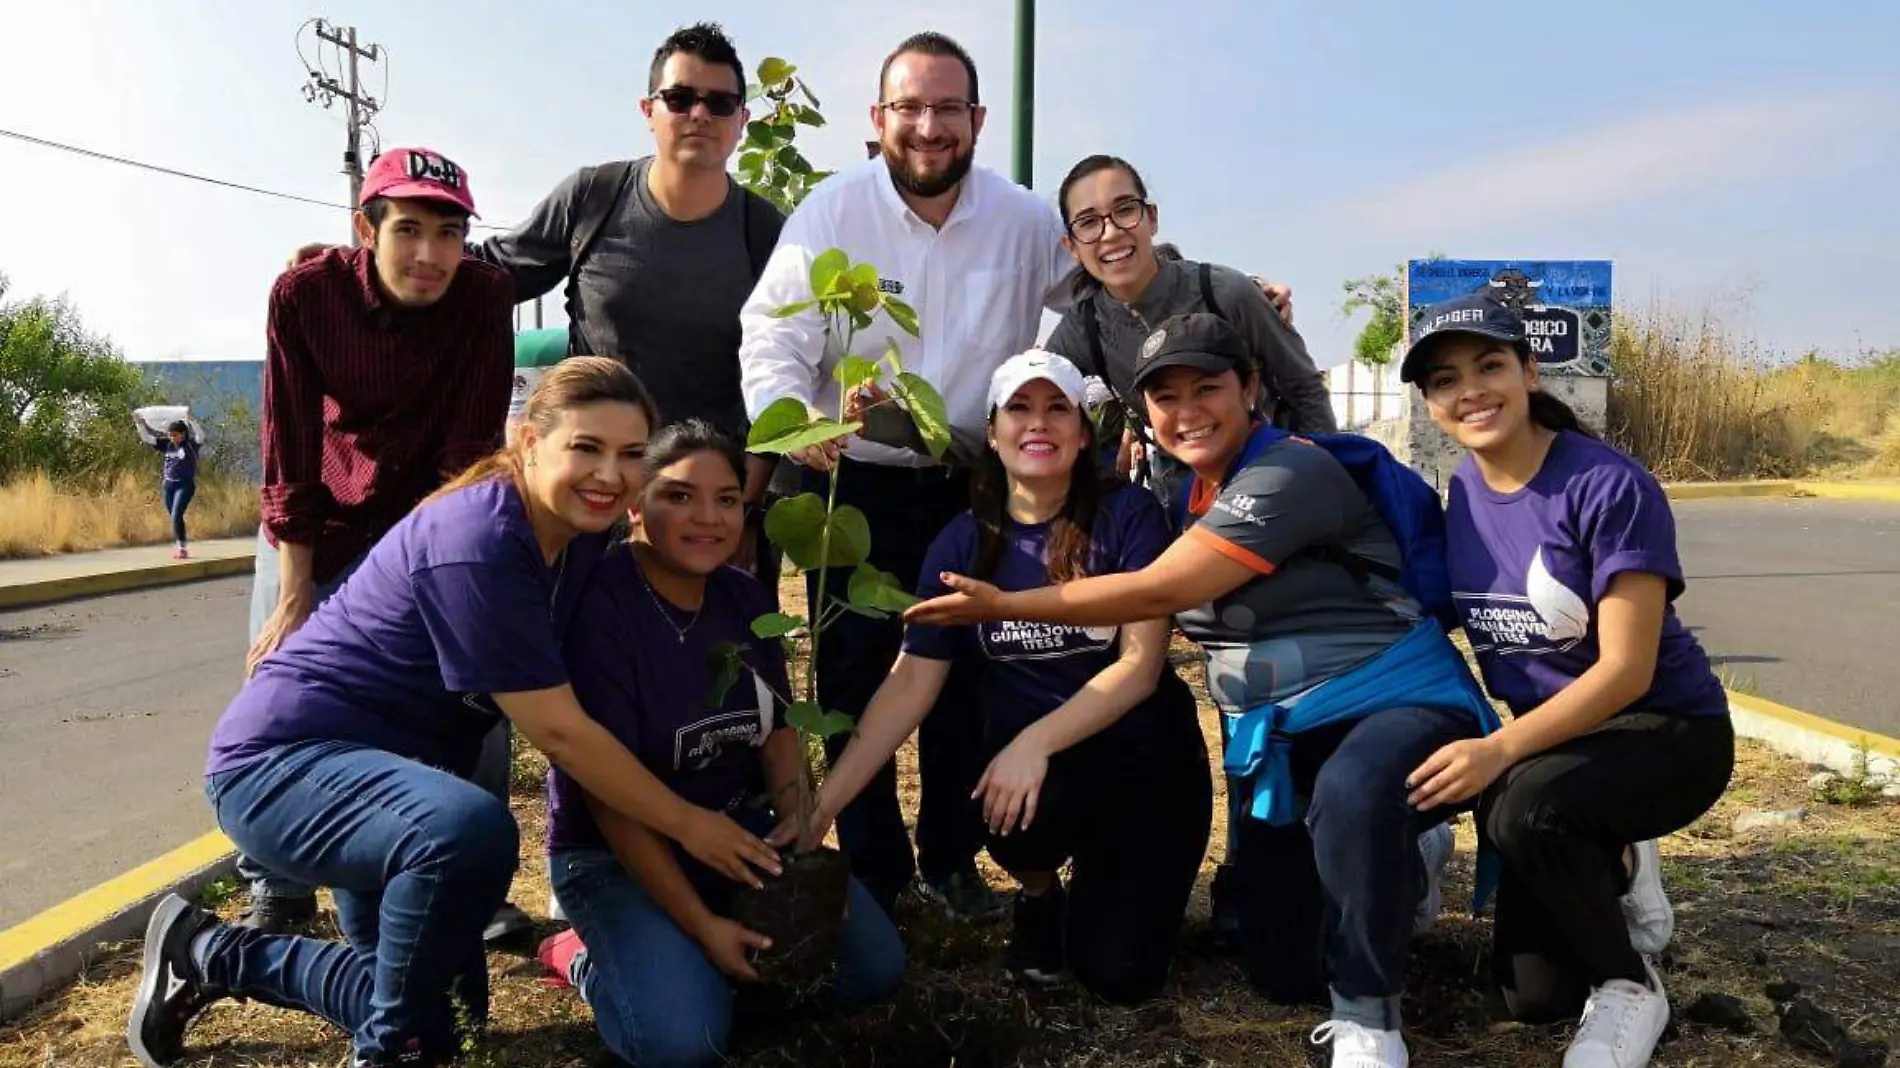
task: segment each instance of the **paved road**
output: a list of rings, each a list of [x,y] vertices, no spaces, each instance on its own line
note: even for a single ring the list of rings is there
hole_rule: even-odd
[[[1732,686],[1836,721],[1900,738],[1900,503],[1761,499],[1675,502],[1674,509],[1688,588],[1678,605],[1683,619],[1695,632]]]
[[[0,613],[0,930],[215,828],[201,789],[201,772],[212,725],[239,685],[251,578],[243,576]]]

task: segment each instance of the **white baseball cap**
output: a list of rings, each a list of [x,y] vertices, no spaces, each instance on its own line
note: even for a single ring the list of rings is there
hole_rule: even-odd
[[[1065,357],[1039,349],[1032,349],[1009,358],[994,372],[989,389],[987,407],[992,412],[1028,383],[1044,379],[1055,385],[1071,404],[1081,406],[1086,390],[1084,377],[1078,368]]]

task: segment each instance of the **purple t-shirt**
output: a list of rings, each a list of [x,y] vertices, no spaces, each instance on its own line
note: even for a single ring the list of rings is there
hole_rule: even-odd
[[[1617,574],[1630,571],[1657,574],[1667,579],[1668,595],[1653,686],[1626,710],[1689,715],[1724,715],[1727,698],[1703,651],[1675,614],[1673,602],[1684,589],[1672,514],[1662,488],[1643,467],[1613,447],[1582,435],[1559,431],[1539,472],[1518,492],[1500,493],[1488,488],[1470,457],[1452,477],[1447,511],[1449,572],[1455,599],[1490,693],[1520,715],[1546,702],[1599,660],[1596,608]]]
[[[781,643],[757,639],[749,627],[754,618],[771,610],[766,589],[754,578],[733,566],[722,567],[708,578],[703,604],[696,614],[666,602],[646,585],[630,544],[612,547],[594,568],[564,643],[566,663],[581,707],[626,746],[651,772],[687,802],[716,811],[730,811],[761,791],[764,784],[759,749],[771,731],[783,725],[783,706],[777,696],[790,692]],[[604,848],[605,842],[588,808],[583,787],[557,767],[548,773],[549,849]],[[717,707],[708,703],[715,677],[711,661],[715,645],[736,643],[746,664]]]
[[[501,715],[488,694],[543,690],[567,681],[552,615],[564,570],[547,566],[517,491],[506,479],[477,484],[414,510],[374,545],[356,572],[260,667],[226,710],[214,731],[206,775],[237,768],[282,745],[311,740],[342,740],[385,750],[463,775],[472,770],[484,736]]]
[[[182,444],[173,444],[169,437],[161,437],[152,447],[162,455],[162,481],[178,483],[195,481],[200,445],[188,436]]]
[[[910,624],[902,641],[906,653],[935,660],[975,659],[983,668],[979,689],[986,736],[995,748],[1061,705],[1119,657],[1120,627],[1082,627],[1034,622],[1003,621],[951,627]],[[1091,527],[1090,575],[1137,571],[1156,560],[1171,540],[1162,510],[1150,492],[1126,484],[1105,492]],[[1093,750],[1108,749],[1154,756],[1164,747],[1191,745],[1199,737],[1191,695],[1172,668],[1164,668],[1155,694],[1083,744]],[[993,575],[981,576],[1007,592],[1048,586],[1047,550],[1049,524],[1023,524],[1007,519],[1004,546]],[[946,571],[974,576],[980,527],[968,511],[954,518],[931,544],[921,569],[917,596],[927,599],[948,592],[937,576]]]

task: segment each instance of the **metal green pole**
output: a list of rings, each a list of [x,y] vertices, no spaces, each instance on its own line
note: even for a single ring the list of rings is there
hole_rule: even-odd
[[[1033,187],[1034,87],[1035,45],[1035,0],[1017,0],[1016,8],[1015,63],[1016,71],[1014,111],[1014,134],[1012,158],[1014,180],[1027,188]]]

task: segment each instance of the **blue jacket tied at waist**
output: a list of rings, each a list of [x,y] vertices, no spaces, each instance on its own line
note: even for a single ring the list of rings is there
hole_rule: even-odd
[[[1483,695],[1457,650],[1436,621],[1423,620],[1405,637],[1370,660],[1284,704],[1266,703],[1230,718],[1223,768],[1230,780],[1251,785],[1250,817],[1283,826],[1295,820],[1290,761],[1292,736],[1337,722],[1358,719],[1392,708],[1412,706],[1468,710],[1477,718],[1486,736],[1501,727],[1497,713]]]

